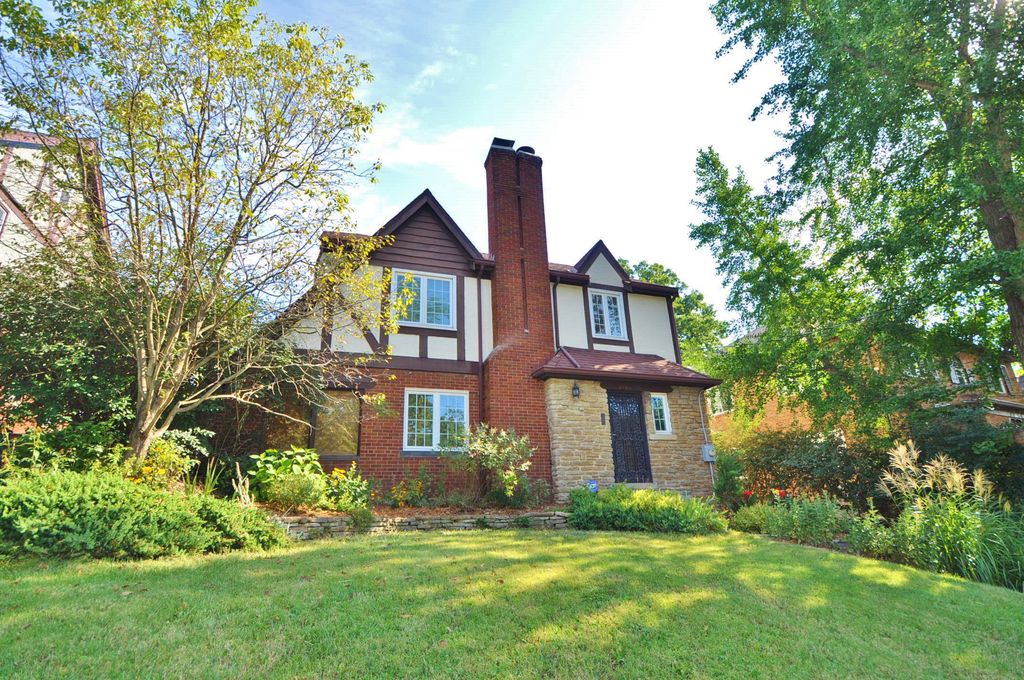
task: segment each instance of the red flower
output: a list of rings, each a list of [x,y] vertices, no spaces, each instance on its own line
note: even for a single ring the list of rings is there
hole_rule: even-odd
[[[753,494],[754,493],[750,490],[744,490],[742,495],[746,498],[750,498]]]
[[[783,489],[779,489],[778,492],[780,498],[785,498],[786,496],[786,491]]]

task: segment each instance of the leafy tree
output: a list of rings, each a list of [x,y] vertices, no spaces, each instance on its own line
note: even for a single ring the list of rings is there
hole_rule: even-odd
[[[755,62],[772,57],[782,66],[783,80],[768,90],[754,116],[766,111],[787,113],[789,121],[772,199],[759,207],[772,219],[794,208],[814,221],[807,244],[829,244],[822,256],[806,251],[804,259],[840,256],[886,284],[877,294],[905,318],[937,317],[955,322],[980,343],[998,345],[1008,341],[1006,327],[1019,357],[1024,351],[1024,4],[1010,1],[862,0],[717,0],[711,7],[719,26],[729,36],[722,53],[743,44],[754,54],[735,76],[744,79]],[[782,267],[801,266],[800,250],[779,245],[794,261],[777,260]],[[843,275],[829,282],[846,291],[851,285]]]
[[[56,170],[57,192],[41,192],[37,199],[58,216],[73,209],[55,198],[65,189],[94,193],[99,187],[82,168],[98,168],[106,210],[66,216],[69,223],[104,223],[106,228],[63,239],[44,256],[76,290],[89,290],[77,309],[98,314],[107,338],[119,343],[114,359],[129,358],[133,390],[130,438],[131,449],[140,459],[176,418],[205,404],[231,402],[263,407],[267,396],[291,390],[309,401],[318,398],[329,358],[319,351],[320,322],[337,314],[364,328],[391,322],[378,303],[385,285],[363,266],[374,240],[348,240],[345,247],[315,258],[320,230],[346,228],[346,183],[360,173],[354,157],[380,106],[360,103],[356,90],[372,76],[367,64],[343,52],[343,41],[302,24],[280,25],[254,13],[252,0],[57,0],[47,13],[22,0],[0,2],[0,89],[9,106],[11,125],[51,135],[57,141],[44,144],[45,161]],[[310,352],[298,351],[276,338],[312,314]]]
[[[703,294],[688,287],[673,270],[657,263],[650,263],[645,260],[634,264],[620,258],[619,263],[631,277],[637,279],[660,285],[673,286],[679,289],[679,296],[675,298],[673,305],[682,362],[699,370],[707,370],[709,356],[719,351],[727,331],[727,324],[718,318],[713,307],[705,301]]]

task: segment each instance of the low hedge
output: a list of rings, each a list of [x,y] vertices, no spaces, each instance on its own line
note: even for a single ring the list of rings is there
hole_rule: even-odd
[[[727,529],[727,522],[723,514],[708,501],[701,499],[685,499],[675,492],[643,489],[635,490],[619,484],[594,493],[586,489],[577,489],[570,492],[569,522],[574,528],[634,531],[673,532],[692,534],[702,534],[722,532]]]
[[[48,472],[15,477],[0,486],[0,553],[46,555],[67,557],[83,555],[121,559],[155,558],[168,555],[219,552],[236,549],[260,550],[283,544],[286,540],[285,533],[260,510],[244,508],[234,502],[201,495],[188,496],[154,489],[132,482],[115,473],[95,471],[91,472]]]

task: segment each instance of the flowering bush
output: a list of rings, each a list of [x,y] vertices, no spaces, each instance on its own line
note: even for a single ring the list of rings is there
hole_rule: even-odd
[[[145,460],[132,456],[123,461],[122,470],[125,476],[133,482],[158,489],[167,489],[179,484],[190,470],[198,464],[197,460],[189,457],[183,447],[173,440],[162,438],[155,440]],[[122,452],[118,451],[114,455],[120,457]]]
[[[533,450],[527,437],[518,435],[514,429],[503,430],[481,423],[471,431],[466,433],[455,446],[443,452],[453,467],[476,473],[478,480],[477,496],[478,500],[497,488],[508,498],[513,497],[530,467]]]
[[[355,508],[366,508],[370,505],[371,485],[370,480],[363,477],[357,469],[356,463],[352,462],[348,470],[341,468],[335,468],[327,478],[325,501],[331,508],[343,512],[350,511]]]

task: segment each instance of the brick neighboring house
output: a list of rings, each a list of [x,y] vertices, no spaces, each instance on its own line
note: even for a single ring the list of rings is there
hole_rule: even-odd
[[[989,404],[985,419],[994,426],[1014,425],[1024,428],[1024,388],[1021,384],[1022,376],[1015,376],[1012,358],[1008,356],[1000,363],[998,375],[986,377],[977,374],[978,355],[965,350],[935,372],[935,380],[947,387],[959,390],[956,401],[971,401],[984,400]],[[727,391],[728,384],[709,392],[708,400],[711,411],[711,430],[728,437],[739,427],[752,427],[755,432],[782,431],[793,427],[808,428],[814,423],[805,408],[783,406],[777,398],[767,401],[750,423],[746,417],[737,418]],[[1024,444],[1024,430],[1019,429],[1015,434],[1016,441]]]
[[[370,366],[370,383],[354,388],[385,396],[390,413],[372,416],[350,387],[338,383],[329,393],[332,404],[312,415],[313,430],[280,423],[263,425],[262,445],[307,444],[317,449],[326,468],[357,463],[364,473],[390,484],[424,466],[431,474],[441,471],[437,448],[458,429],[480,421],[528,435],[535,450],[530,476],[551,482],[559,500],[591,479],[603,486],[618,482],[674,489],[693,495],[711,494],[711,468],[703,457],[707,417],[702,392],[720,381],[680,365],[672,303],[677,289],[630,279],[600,240],[574,266],[548,262],[540,157],[530,148],[495,138],[485,158],[489,253],[479,251],[427,189],[377,232],[395,240],[374,252],[369,263],[398,286],[418,291],[396,334],[352,333],[341,318],[323,328],[312,318],[294,325],[284,336],[299,349],[331,350],[339,363],[390,346],[393,358]],[[327,233],[322,248],[340,248],[348,236]]]

